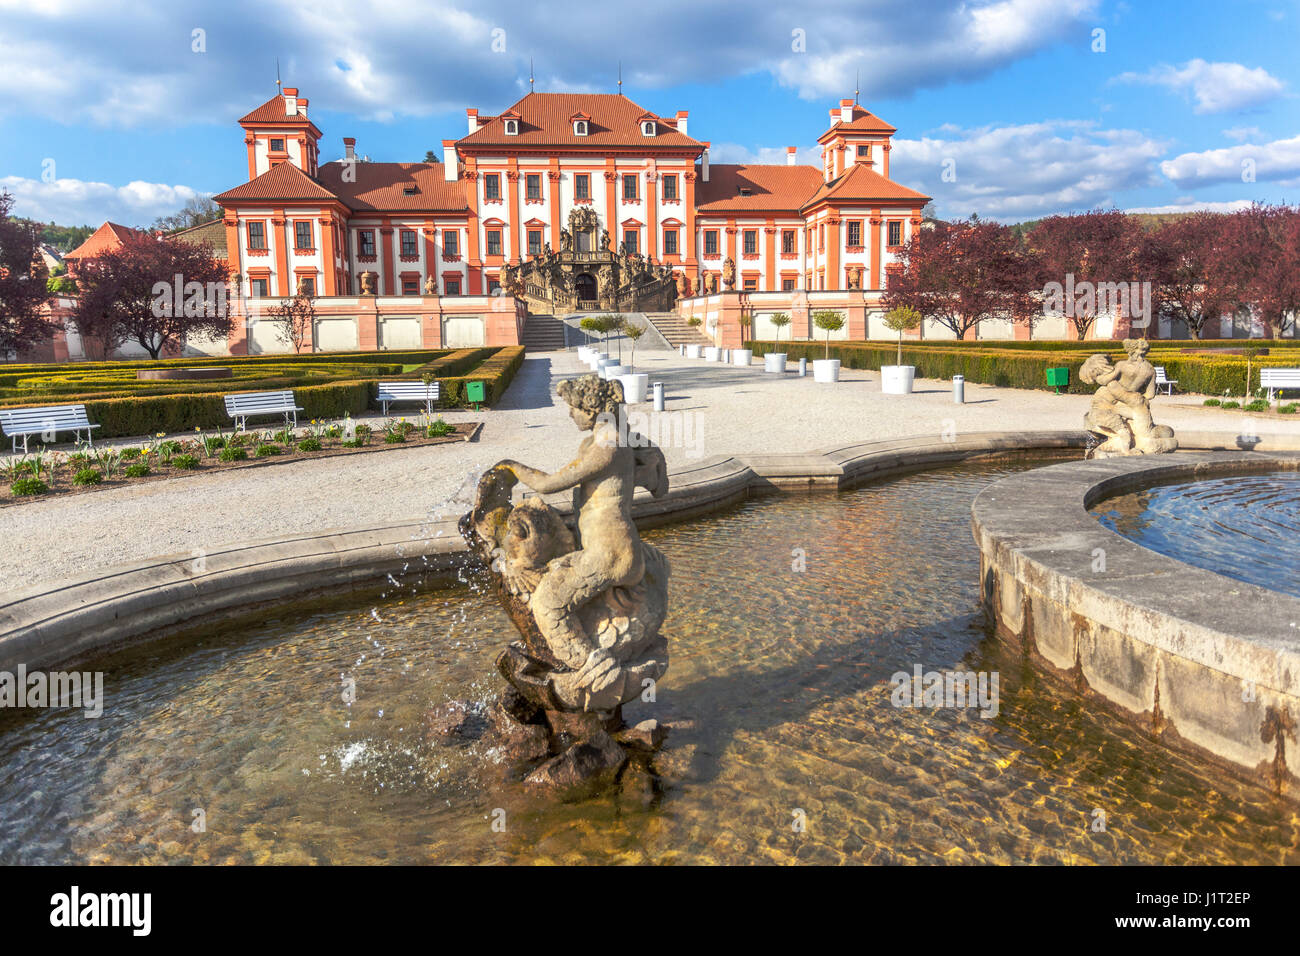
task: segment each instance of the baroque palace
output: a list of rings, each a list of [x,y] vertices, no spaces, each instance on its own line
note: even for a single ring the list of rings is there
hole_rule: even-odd
[[[725,291],[780,292],[881,289],[894,252],[919,226],[926,197],[889,179],[891,126],[846,98],[830,114],[818,166],[799,165],[790,146],[785,165],[711,164],[708,142],[690,136],[687,111],[660,117],[620,94],[530,93],[496,116],[468,109],[466,135],[442,142],[442,162],[406,163],[372,162],[357,155],[355,139],[344,138],[345,158],[320,165],[321,130],[310,120],[308,100],[291,87],[241,118],[249,181],[215,196],[225,214],[225,254],[247,297],[280,297],[305,289],[319,296],[480,296],[502,290],[524,300],[532,313],[601,309],[657,311],[671,309],[676,299]]]

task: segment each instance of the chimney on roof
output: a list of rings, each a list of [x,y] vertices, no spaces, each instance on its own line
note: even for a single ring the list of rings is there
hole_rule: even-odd
[[[298,115],[297,97],[298,88],[283,88],[283,93],[285,104],[285,110],[286,116],[294,116]]]
[[[685,136],[688,135],[688,111],[684,110],[678,110],[676,114],[676,128],[679,133]]]
[[[468,133],[472,134],[477,131],[479,127],[478,116],[478,110],[475,108],[467,108],[466,112],[468,121]]]
[[[346,161],[353,162],[356,158],[355,151],[356,139],[353,137],[344,137],[343,141],[345,147]]]
[[[709,182],[710,178],[709,156],[709,152],[706,147],[702,152],[701,159],[702,165],[701,176],[702,182]]]
[[[303,118],[307,118],[307,110],[309,103],[308,98],[298,98],[297,105],[299,113]]]
[[[786,148],[787,157],[786,162],[788,166],[792,166],[796,165],[796,159],[797,147],[791,146]]]
[[[444,180],[448,182],[455,182],[458,177],[457,159],[454,140],[442,140],[443,152],[443,160]]]
[[[840,100],[840,121],[844,123],[851,123],[853,119],[853,115],[854,101],[850,98],[845,98]]]

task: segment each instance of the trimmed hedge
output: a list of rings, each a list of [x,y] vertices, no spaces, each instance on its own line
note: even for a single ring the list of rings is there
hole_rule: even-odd
[[[471,381],[483,381],[486,385],[486,404],[490,406],[498,403],[524,361],[525,351],[524,346],[508,346],[495,350],[495,354],[485,360],[468,375],[449,377],[439,377],[441,388],[441,403],[447,405],[463,405],[468,403],[465,399],[465,386]]]
[[[960,373],[968,382],[1019,388],[1047,389],[1046,369],[1065,366],[1070,371],[1068,392],[1090,394],[1095,388],[1080,381],[1077,373],[1088,356],[1101,351],[1117,361],[1124,357],[1122,344],[1108,349],[1102,341],[1085,343],[1086,348],[1050,351],[1043,349],[1011,349],[984,343],[965,343],[952,348],[952,343],[915,344],[904,341],[903,364],[916,366],[916,376],[944,380]],[[1168,378],[1177,380],[1180,391],[1211,395],[1245,395],[1247,360],[1244,356],[1190,356],[1178,351],[1152,348],[1147,360],[1165,367]],[[846,368],[878,370],[897,361],[897,345],[874,341],[831,343],[830,357],[839,359]],[[806,358],[810,360],[825,358],[825,344],[817,342],[781,342],[751,341],[744,344],[757,355],[784,350],[791,359]],[[1300,367],[1300,350],[1278,350],[1268,356],[1251,359],[1251,388],[1258,389],[1260,367]]]

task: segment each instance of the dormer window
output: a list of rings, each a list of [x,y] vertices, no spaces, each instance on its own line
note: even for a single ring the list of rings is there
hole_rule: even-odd
[[[518,120],[512,119],[506,119],[504,126],[506,135],[517,135],[519,130],[518,127]]]
[[[588,122],[585,120],[574,120],[574,132],[575,136],[588,136]]]
[[[642,124],[643,135],[649,137],[656,135],[656,123],[652,120],[645,120]]]
[[[403,194],[406,196],[414,196],[419,194],[419,190],[417,186],[413,185],[408,185],[403,188]]]

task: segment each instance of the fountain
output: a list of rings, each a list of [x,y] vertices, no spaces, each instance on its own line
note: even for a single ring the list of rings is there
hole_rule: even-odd
[[[661,745],[667,730],[652,718],[630,728],[623,725],[622,705],[652,689],[668,667],[667,640],[660,632],[667,610],[668,562],[656,548],[641,541],[631,517],[633,491],[641,486],[658,498],[668,490],[666,464],[659,448],[637,433],[620,433],[624,396],[621,382],[588,375],[560,383],[559,391],[580,431],[590,431],[573,462],[550,474],[507,459],[496,464],[479,481],[474,508],[458,525],[471,550],[487,564],[496,595],[520,636],[501,653],[495,664],[508,685],[491,710],[491,734],[526,785],[566,798],[586,796],[618,780],[631,762],[653,779],[650,759]],[[512,492],[519,482],[544,495],[572,489],[575,527],[571,528],[558,511],[537,496],[512,505]],[[435,721],[456,720],[466,708],[435,713]]]

